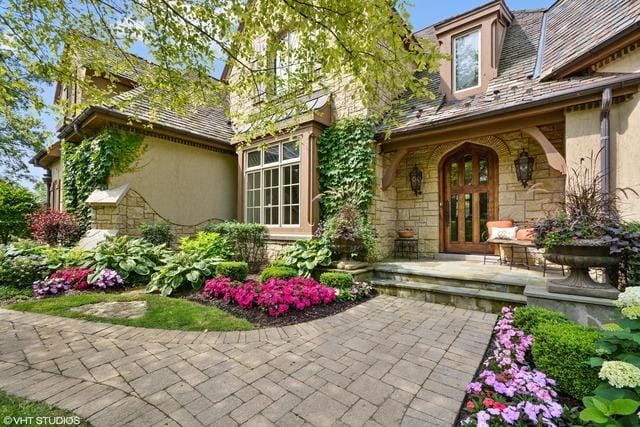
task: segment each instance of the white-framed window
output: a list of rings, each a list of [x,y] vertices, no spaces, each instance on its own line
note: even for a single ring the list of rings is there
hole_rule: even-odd
[[[480,30],[476,29],[454,37],[452,42],[453,48],[453,69],[454,91],[459,91],[474,88],[480,86]]]
[[[300,222],[300,154],[299,141],[286,141],[271,145],[263,149],[252,150],[245,153],[245,221],[263,224],[270,227],[284,227],[299,226]]]

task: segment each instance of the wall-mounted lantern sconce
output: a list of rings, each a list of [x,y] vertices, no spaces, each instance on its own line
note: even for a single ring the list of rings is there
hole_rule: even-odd
[[[422,194],[421,189],[422,183],[422,179],[423,175],[421,170],[415,164],[410,173],[410,178],[411,188],[417,197],[417,195]]]
[[[533,172],[535,159],[523,148],[523,149],[518,158],[514,161],[517,178],[523,185],[525,188],[528,186],[528,182],[532,179]]]

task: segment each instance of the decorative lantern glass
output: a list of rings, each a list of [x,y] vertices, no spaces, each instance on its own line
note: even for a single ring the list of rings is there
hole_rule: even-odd
[[[420,193],[421,195],[422,177],[422,171],[416,166],[418,165],[414,165],[414,166],[410,173],[410,178],[411,188],[417,197]]]
[[[528,182],[532,179],[533,172],[535,159],[524,149],[523,149],[518,158],[514,161],[517,178],[523,185],[525,188],[528,186]]]

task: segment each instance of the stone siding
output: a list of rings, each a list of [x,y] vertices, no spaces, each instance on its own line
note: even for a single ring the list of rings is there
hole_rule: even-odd
[[[92,229],[115,229],[119,230],[119,234],[137,237],[141,234],[139,229],[142,224],[155,223],[162,223],[167,220],[159,215],[146,201],[142,196],[133,190],[129,190],[125,196],[119,204],[115,206],[96,206],[92,207]],[[218,219],[212,219],[195,225],[183,225],[170,222],[172,231],[177,239],[184,236],[191,236],[204,229],[207,225],[220,222]]]
[[[396,217],[393,221],[393,202],[385,201],[388,212],[383,214],[386,220],[374,220],[380,235],[387,236],[388,241],[380,245],[387,248],[394,243],[390,231],[405,228],[413,229],[418,233],[420,257],[429,257],[439,252],[440,241],[439,236],[439,164],[441,159],[464,142],[471,142],[492,148],[498,155],[498,219],[512,219],[518,223],[530,223],[545,216],[546,212],[554,211],[564,199],[565,177],[549,167],[544,153],[538,143],[520,132],[514,132],[470,141],[464,141],[421,148],[407,154],[398,167],[394,185]],[[524,188],[517,180],[514,169],[514,162],[523,147],[535,158],[533,179],[528,188]],[[541,126],[542,131],[560,152],[564,152],[564,125]],[[423,171],[422,194],[416,196],[410,188],[409,173],[415,164]],[[525,255],[518,249],[514,255],[517,262]],[[378,164],[378,176],[383,173]],[[509,249],[505,255],[508,259],[510,255]],[[539,263],[541,257],[534,257]]]
[[[389,165],[391,159],[391,155],[381,156],[377,155],[375,165],[375,191],[374,198],[369,211],[369,218],[377,233],[377,247],[378,257],[382,259],[391,257],[393,251],[394,241],[397,236],[396,232],[397,228],[397,204],[396,183],[394,183],[386,190],[381,189],[384,172]]]

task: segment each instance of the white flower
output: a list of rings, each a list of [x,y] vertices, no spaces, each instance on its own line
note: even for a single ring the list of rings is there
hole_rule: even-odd
[[[623,307],[640,306],[640,287],[628,287],[624,292],[619,294],[617,299],[613,303],[618,307]]]
[[[627,387],[634,388],[640,386],[640,368],[637,367],[629,363],[620,361],[605,361],[602,366],[599,373],[599,378],[608,381],[611,386],[618,388],[623,388]]]

